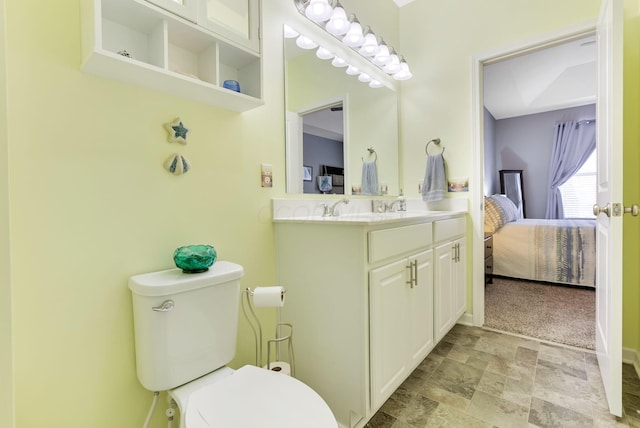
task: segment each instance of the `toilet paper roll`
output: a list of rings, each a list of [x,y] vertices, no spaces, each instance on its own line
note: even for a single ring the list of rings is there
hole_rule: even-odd
[[[278,286],[274,286],[272,287],[256,287],[253,292],[253,302],[256,307],[281,307],[284,305],[285,295],[285,291],[284,287]]]
[[[289,363],[286,362],[276,361],[274,363],[273,361],[270,365],[266,365],[262,368],[268,369],[274,372],[275,372],[289,376],[291,375],[291,369]],[[271,368],[266,368],[269,366]]]

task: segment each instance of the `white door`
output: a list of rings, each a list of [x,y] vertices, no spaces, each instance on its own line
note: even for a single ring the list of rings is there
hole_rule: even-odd
[[[622,237],[622,181],[623,173],[622,150],[622,94],[623,64],[622,59],[623,25],[623,0],[603,0],[601,12],[597,28],[598,67],[597,120],[598,189],[597,204],[593,210],[597,214],[596,239],[597,250],[596,311],[596,348],[598,361],[611,414],[622,416]]]

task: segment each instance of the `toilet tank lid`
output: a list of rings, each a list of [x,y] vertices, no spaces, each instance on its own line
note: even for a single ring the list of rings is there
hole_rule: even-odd
[[[200,273],[184,273],[181,269],[177,268],[133,276],[129,279],[128,286],[134,294],[145,296],[163,296],[193,290],[234,280],[241,278],[244,274],[243,267],[235,263],[224,261],[217,261],[210,267],[208,271]]]

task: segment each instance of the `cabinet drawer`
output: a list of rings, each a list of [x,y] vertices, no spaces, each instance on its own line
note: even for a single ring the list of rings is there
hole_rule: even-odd
[[[464,217],[460,217],[451,219],[436,221],[434,224],[434,238],[435,242],[437,242],[455,237],[461,235],[465,234],[466,230],[466,221]]]
[[[368,244],[369,254],[369,262],[372,263],[411,251],[428,246],[433,242],[432,235],[432,223],[424,223],[420,224],[393,228],[369,232]]]
[[[485,259],[485,275],[491,275],[493,272],[493,256],[490,256]]]
[[[486,238],[485,239],[485,258],[491,256],[493,253],[493,238],[494,237],[490,236]]]

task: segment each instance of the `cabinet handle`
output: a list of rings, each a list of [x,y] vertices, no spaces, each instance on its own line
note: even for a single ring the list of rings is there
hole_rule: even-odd
[[[413,267],[413,263],[411,262],[408,263],[410,264],[405,267],[408,269],[409,269],[410,277],[408,281],[406,281],[406,284],[409,284],[413,289],[414,277],[414,272],[412,268]]]
[[[414,274],[413,275],[414,286],[418,287],[418,263],[417,259],[412,262]]]

